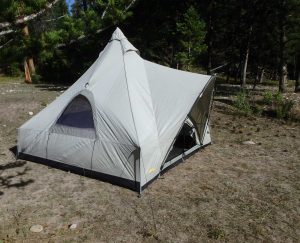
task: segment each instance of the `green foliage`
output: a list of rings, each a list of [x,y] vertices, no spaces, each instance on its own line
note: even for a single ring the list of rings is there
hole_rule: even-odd
[[[242,1],[232,0],[226,1],[216,0],[212,1],[180,0],[138,0],[131,6],[132,0],[85,0],[87,6],[83,6],[83,0],[75,0],[72,10],[72,14],[68,14],[66,2],[62,0],[33,20],[28,22],[30,39],[24,38],[21,25],[10,25],[14,32],[0,37],[0,47],[12,38],[13,40],[0,51],[0,67],[2,72],[11,73],[9,66],[19,63],[19,68],[23,68],[24,59],[29,56],[33,57],[39,73],[44,78],[52,81],[74,81],[92,62],[107,42],[111,33],[116,26],[120,26],[136,47],[140,50],[143,57],[152,61],[175,68],[197,70],[208,66],[209,59],[212,68],[229,63],[228,70],[219,69],[228,72],[229,80],[239,81],[244,62],[245,52],[249,43],[248,77],[255,77],[258,70],[264,70],[265,80],[278,80],[280,60],[287,60],[289,77],[293,79],[300,67],[300,14],[300,0],[290,0]],[[45,5],[54,0],[2,0],[0,6],[0,22],[13,22],[20,17],[40,11]],[[280,37],[281,26],[286,32],[285,52],[281,56]]]
[[[181,22],[176,23],[179,41],[179,50],[175,57],[180,64],[186,69],[189,69],[191,65],[195,63],[201,53],[206,50],[206,46],[204,43],[205,33],[205,23],[200,19],[199,12],[192,6],[187,9],[187,11],[183,15]]]
[[[222,229],[218,226],[217,225],[213,225],[209,224],[208,226],[207,224],[207,236],[208,238],[216,240],[221,239],[225,237],[225,233],[223,229]]]
[[[263,102],[268,105],[271,105],[273,101],[273,92],[271,91],[265,91],[267,92],[263,93]]]
[[[289,100],[289,99],[283,97],[283,95],[279,92],[278,92],[274,94],[273,104],[272,105],[278,119],[285,119],[290,118],[291,111],[294,105],[295,104],[293,100]]]
[[[51,1],[43,0],[26,0],[22,1],[10,0],[1,0],[0,9],[0,13],[1,13],[0,17],[0,21],[8,21],[10,22],[21,16],[27,15],[39,10],[44,7],[46,3]]]
[[[246,115],[251,115],[253,112],[249,98],[246,92],[239,92],[236,97],[236,100],[234,102],[234,107],[235,107],[241,112]]]
[[[292,100],[285,100],[285,101],[281,103],[276,105],[275,108],[277,116],[277,118],[281,119],[285,119],[292,118],[291,112],[294,106],[295,102]]]
[[[293,108],[295,103],[294,101],[284,97],[282,94],[283,93],[278,92],[274,93],[270,91],[263,93],[263,102],[267,105],[268,105],[270,110],[274,112],[276,117],[279,119],[286,119],[291,118],[291,112]]]
[[[20,66],[20,64],[16,62],[11,63],[8,67],[7,65],[6,73],[10,76],[12,76],[16,77],[21,75]]]
[[[35,83],[40,83],[42,81],[42,77],[41,76],[37,74],[34,74],[30,77],[32,78],[32,82]]]

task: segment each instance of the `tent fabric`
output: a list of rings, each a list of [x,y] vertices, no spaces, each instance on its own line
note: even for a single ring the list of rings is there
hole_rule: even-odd
[[[44,109],[21,126],[18,132],[18,153],[30,155],[72,165],[124,179],[137,182],[138,191],[161,172],[161,168],[164,163],[177,136],[189,116],[194,123],[200,136],[199,140],[203,140],[204,134],[206,143],[210,143],[208,116],[213,86],[213,78],[209,76],[176,70],[147,61],[140,57],[138,51],[127,39],[118,27],[110,41],[93,64],[71,87]]]

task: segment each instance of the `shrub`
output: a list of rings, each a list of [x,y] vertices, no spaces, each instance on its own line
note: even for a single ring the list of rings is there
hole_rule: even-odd
[[[270,91],[266,91],[263,95],[263,102],[268,105],[271,105],[273,101],[273,93]]]
[[[294,101],[284,97],[280,92],[273,93],[269,91],[268,91],[264,93],[263,98],[264,103],[270,106],[271,111],[273,111],[278,119],[286,119],[291,117],[291,112],[294,105]]]
[[[7,70],[4,70],[7,75],[16,77],[21,75],[22,73],[21,69],[20,68],[19,63],[14,63],[16,62],[12,63],[5,69]]]
[[[37,74],[32,74],[31,79],[32,77],[32,82],[35,83],[40,83],[41,81],[41,76]]]
[[[246,93],[247,92],[239,92],[237,95],[236,99],[234,103],[234,106],[239,110],[246,115],[249,115],[253,113],[253,111],[248,97]]]
[[[294,105],[294,101],[292,100],[286,99],[288,98],[283,98],[282,94],[281,97],[277,97],[277,94],[274,99],[273,106],[275,112],[278,119],[286,119],[291,117],[291,112]]]

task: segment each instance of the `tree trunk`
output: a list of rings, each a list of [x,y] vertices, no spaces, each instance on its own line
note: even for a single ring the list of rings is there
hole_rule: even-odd
[[[24,66],[25,78],[25,82],[28,83],[32,83],[31,77],[28,64],[26,60],[24,60]]]
[[[208,29],[207,38],[208,47],[207,50],[208,55],[207,64],[207,74],[211,74],[212,64],[212,33],[213,29],[212,24],[212,17],[210,14],[209,19]]]
[[[229,83],[230,75],[231,65],[230,63],[227,67],[226,74],[226,83]]]
[[[286,49],[287,36],[286,35],[286,14],[285,12],[284,14],[285,10],[281,16],[279,16],[279,26],[280,30],[279,37],[280,48],[279,49],[280,52],[279,57],[280,59],[279,64],[280,62],[279,71],[280,75],[279,80],[279,90],[280,92],[284,92],[286,91],[287,75],[287,70]],[[281,3],[283,4],[282,9],[285,9],[285,2]]]
[[[188,57],[187,70],[189,71],[190,70],[191,58],[191,41],[189,41],[188,44]]]
[[[262,68],[259,76],[258,82],[260,85],[263,81],[264,73],[264,68]]]
[[[298,70],[298,72],[295,84],[295,92],[300,92],[300,70]]]
[[[297,57],[295,61],[295,90],[293,91],[297,92],[295,93],[300,92],[300,55],[298,56]]]
[[[250,25],[248,35],[246,49],[244,63],[242,77],[242,87],[244,90],[246,86],[247,70],[249,57],[250,47],[250,40],[252,33],[252,27],[253,29],[252,25]]]
[[[28,57],[26,61],[29,67],[30,72],[33,74],[35,74],[36,71],[33,58],[32,57]],[[29,32],[28,27],[26,24],[23,29],[23,31],[25,38],[29,38]]]
[[[279,86],[279,91],[282,92],[286,92],[287,75],[287,66],[286,62],[283,62],[281,65],[280,73]]]
[[[240,75],[240,62],[239,64],[235,64],[235,75],[234,78],[236,84],[237,82],[237,81]]]
[[[28,58],[27,60],[31,73],[34,74],[36,73],[35,66],[34,62],[32,57]]]
[[[86,13],[87,10],[87,1],[86,0],[82,0],[83,8]]]
[[[264,72],[264,68],[261,68],[257,67],[256,75],[253,86],[253,90],[255,90],[255,89],[257,85],[257,84],[261,84],[263,79]]]
[[[286,91],[287,73],[287,64],[285,56],[285,44],[287,39],[284,25],[281,26],[280,37],[280,68],[279,73],[280,71],[279,84],[279,90],[280,92],[284,92]]]
[[[255,90],[257,84],[259,79],[259,73],[260,69],[259,66],[257,66],[256,71],[256,73],[254,81],[252,90]]]
[[[249,46],[249,42],[246,49],[246,51],[245,56],[243,69],[242,80],[242,88],[245,89],[246,85],[247,70],[249,55],[250,50]]]

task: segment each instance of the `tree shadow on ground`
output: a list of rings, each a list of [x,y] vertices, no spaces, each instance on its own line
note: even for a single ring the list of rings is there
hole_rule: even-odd
[[[214,108],[217,112],[227,115],[234,116],[238,115],[236,111],[232,109],[230,109],[230,108],[223,105],[217,104],[219,103],[214,103]],[[231,106],[233,102],[229,100],[227,101],[228,100],[223,100],[215,99],[215,101],[216,101],[227,104]]]
[[[230,96],[235,95],[240,92],[242,91],[242,89],[240,85],[224,84],[216,84],[215,89],[215,95],[218,96]]]
[[[13,162],[9,162],[0,166],[0,189],[18,188],[22,188],[34,182],[34,180],[32,179],[25,179],[23,178],[30,169],[28,166],[25,166],[27,162],[25,161],[17,161],[17,160]],[[10,151],[16,151],[16,146],[11,148],[10,147]],[[0,196],[4,196],[4,192],[0,190]],[[14,155],[16,155],[15,152]]]
[[[225,104],[228,105],[232,106],[234,103],[235,102],[231,99],[218,97],[213,99],[215,100],[213,101],[217,101]]]
[[[231,96],[235,96],[239,93],[243,91],[242,87],[238,84],[224,83],[216,83],[215,90],[215,95],[218,96],[228,97]],[[252,87],[248,85],[245,89],[245,91],[250,93],[253,95],[260,95],[269,90],[266,87],[258,86],[253,90],[253,87]]]
[[[34,85],[37,89],[38,88],[43,91],[65,91],[69,86],[57,84],[36,84]]]

